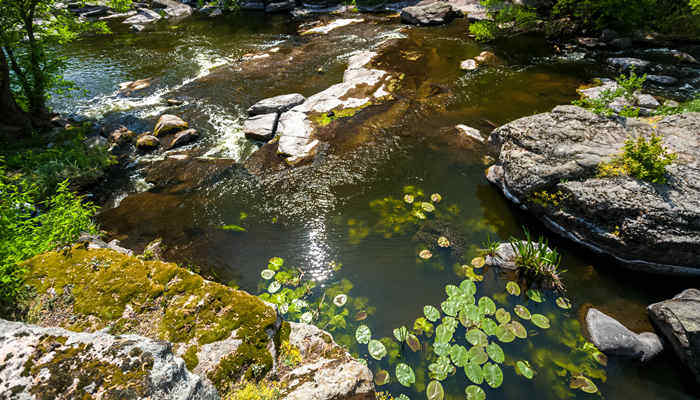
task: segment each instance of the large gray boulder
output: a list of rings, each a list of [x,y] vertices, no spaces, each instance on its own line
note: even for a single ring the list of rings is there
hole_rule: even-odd
[[[459,12],[454,10],[451,4],[445,1],[434,1],[422,2],[414,6],[406,7],[401,11],[401,20],[406,23],[414,25],[439,25],[448,23],[461,14]]]
[[[151,23],[160,20],[162,17],[156,12],[152,10],[144,8],[139,8],[137,14],[130,17],[121,22],[124,24],[131,25],[141,25]]]
[[[199,400],[216,400],[220,397],[212,384],[187,370],[182,359],[173,355],[171,344],[135,335],[114,336],[103,332],[89,333],[78,333],[59,328],[48,328],[0,319],[0,358],[3,362],[0,372],[0,398],[23,400],[40,398],[63,399],[94,398],[133,398]]]
[[[192,7],[175,0],[153,0],[152,2],[153,6],[163,9],[164,13],[169,17],[173,18],[190,16],[192,13]]]
[[[691,371],[695,375],[696,379],[700,384],[700,289],[687,289],[672,299],[653,304],[648,307],[650,318],[655,325],[671,344],[676,353],[681,360]]]
[[[663,350],[663,346],[659,337],[655,334],[651,332],[645,332],[641,334],[637,334],[631,331],[618,321],[594,308],[590,308],[587,313],[585,319],[587,328],[592,341],[600,351],[609,356],[614,356],[632,359],[644,362],[648,361],[657,355]]]
[[[289,94],[281,95],[261,100],[249,107],[247,111],[250,116],[273,113],[282,113],[289,110],[305,101],[305,97],[302,94],[295,93]]]
[[[697,134],[700,130],[700,113],[688,113],[666,117],[653,125],[645,120],[602,117],[577,106],[558,106],[551,112],[518,119],[495,130],[490,137],[490,142],[500,149],[497,164],[489,168],[487,176],[511,201],[534,214],[552,230],[597,252],[611,255],[631,268],[661,273],[700,275],[700,141]],[[627,176],[598,177],[598,166],[619,154],[627,137],[650,136],[653,131],[661,135],[663,143],[668,149],[678,154],[678,159],[667,168],[667,184],[654,184]]]

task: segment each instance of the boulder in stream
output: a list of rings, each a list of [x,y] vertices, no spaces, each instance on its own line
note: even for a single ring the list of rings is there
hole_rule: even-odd
[[[401,21],[413,25],[438,25],[447,24],[460,15],[461,13],[453,9],[452,5],[447,1],[433,0],[427,0],[421,2],[414,6],[406,7],[401,11]]]
[[[160,145],[158,138],[152,135],[148,134],[141,134],[137,139],[136,143],[136,147],[141,150],[150,150],[156,148]]]
[[[159,20],[162,18],[160,14],[152,10],[144,8],[139,8],[137,14],[130,17],[121,22],[124,24],[131,25],[142,25],[154,22]]]
[[[199,133],[194,129],[190,128],[177,133],[176,133],[169,146],[169,149],[185,145],[199,138]]]
[[[251,116],[273,113],[283,113],[298,105],[303,103],[306,99],[303,95],[296,93],[291,94],[287,94],[264,99],[257,102],[248,108],[247,112]]]
[[[245,120],[244,123],[243,131],[246,137],[250,139],[267,141],[273,137],[277,129],[279,114],[275,113],[270,113],[266,114],[256,115]]]
[[[659,337],[655,334],[651,332],[646,332],[641,334],[637,334],[631,331],[618,321],[594,308],[590,308],[586,315],[586,326],[592,341],[599,350],[609,356],[614,356],[637,360],[643,362],[649,361],[657,355],[663,350],[663,345]]]
[[[160,116],[160,117],[155,126],[153,131],[153,135],[157,137],[165,134],[174,133],[181,131],[188,128],[188,123],[183,120],[179,117],[174,115],[168,114],[164,114]]]

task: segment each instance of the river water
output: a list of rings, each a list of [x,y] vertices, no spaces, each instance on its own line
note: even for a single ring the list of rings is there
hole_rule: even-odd
[[[221,282],[235,284],[256,294],[265,290],[259,275],[271,256],[281,257],[318,284],[313,297],[345,279],[353,284],[346,294],[352,299],[365,298],[369,317],[360,322],[347,315],[347,326],[332,330],[335,338],[366,359],[374,372],[384,368],[392,371],[392,382],[377,389],[424,399],[428,364],[437,361],[429,349],[416,353],[402,348],[399,359],[376,361],[367,356],[367,346],[354,344],[354,330],[361,322],[371,328],[373,337],[391,337],[393,329],[422,317],[424,305],[440,306],[448,284],[459,285],[464,278],[464,269],[488,237],[496,241],[523,236],[523,226],[534,236],[544,235],[563,254],[564,278],[572,310],[557,309],[552,293],[543,304],[504,294],[505,283],[515,277],[492,269],[480,269],[477,298],[488,295],[507,310],[519,303],[550,318],[552,327],[545,331],[528,324],[528,339],[504,344],[503,385],[495,390],[483,384],[488,399],[563,398],[658,399],[693,399],[698,392],[670,351],[643,366],[616,360],[593,366],[575,351],[584,343],[582,326],[585,310],[591,305],[613,316],[635,331],[651,330],[645,306],[671,296],[688,286],[687,281],[628,272],[607,259],[595,256],[546,232],[543,227],[507,202],[484,178],[484,151],[456,138],[456,123],[479,128],[485,137],[495,126],[575,100],[576,88],[595,77],[613,75],[598,63],[571,53],[558,53],[540,37],[522,37],[490,45],[478,44],[465,36],[466,22],[459,20],[446,27],[406,28],[396,18],[362,16],[366,21],[332,31],[328,36],[300,36],[299,23],[286,16],[250,13],[211,19],[194,17],[178,22],[165,22],[139,35],[118,27],[110,37],[80,40],[63,49],[68,59],[67,76],[86,92],[52,99],[56,110],[80,118],[99,119],[104,126],[123,124],[136,132],[151,130],[158,116],[166,112],[179,115],[203,134],[203,139],[186,150],[203,158],[196,163],[166,164],[160,156],[145,157],[128,168],[129,182],[122,183],[99,217],[102,228],[129,248],[141,249],[157,236],[164,239],[166,258],[198,269]],[[313,163],[291,170],[251,173],[243,164],[260,144],[249,141],[240,133],[245,108],[261,98],[294,92],[311,95],[341,81],[348,57],[360,50],[378,51],[376,66],[404,76],[392,102],[372,106],[341,123],[333,142],[324,148]],[[402,196],[413,187],[443,196],[431,224],[411,220]],[[427,246],[425,233],[436,227],[453,238],[452,249],[435,251],[432,259],[423,262],[416,254]],[[503,64],[467,74],[459,69],[459,62],[485,50],[495,51]],[[449,398],[463,398],[468,381],[461,368],[442,382]],[[152,87],[128,96],[116,95],[119,82],[153,77]],[[416,384],[408,388],[397,383],[394,372],[396,362],[407,362],[416,372]],[[597,395],[568,388],[571,378],[586,373],[601,390]],[[178,176],[178,184],[144,184],[149,165],[160,163],[159,176]],[[537,373],[530,381],[514,373],[515,360],[528,360]],[[251,68],[251,57],[268,52],[275,62]],[[214,173],[198,174],[202,164],[225,165]],[[163,103],[168,97],[185,101],[176,108]],[[221,229],[232,224],[244,227],[245,233]],[[464,342],[464,329],[458,328],[454,336]],[[434,339],[421,337],[425,345]]]

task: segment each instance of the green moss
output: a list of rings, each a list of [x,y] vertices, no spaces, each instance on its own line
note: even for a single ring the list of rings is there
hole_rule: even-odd
[[[284,321],[274,337],[274,341],[276,349],[279,350],[282,343],[288,341],[291,333],[291,327],[290,322]]]
[[[336,110],[332,110],[331,112],[327,113],[318,114],[312,117],[312,120],[316,122],[317,125],[322,126],[326,126],[335,120],[341,118],[348,118],[353,116],[363,109],[367,107],[372,104],[372,102],[368,102],[362,106],[356,107],[347,108]],[[333,113],[330,116],[329,113]]]
[[[198,346],[193,345],[188,348],[182,357],[185,362],[187,368],[190,372],[197,366],[199,362],[197,354],[199,349]]]
[[[257,343],[245,343],[241,344],[234,354],[224,357],[216,368],[207,375],[220,392],[225,392],[231,390],[231,384],[238,381],[242,375],[248,381],[253,381],[257,382],[264,377],[271,368],[273,364],[273,360],[264,343],[259,342]]]

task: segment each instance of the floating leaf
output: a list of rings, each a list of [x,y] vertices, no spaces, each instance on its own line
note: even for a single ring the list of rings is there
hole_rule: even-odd
[[[280,304],[278,309],[281,314],[285,314],[288,312],[289,308],[289,304],[287,303],[282,303],[284,304]]]
[[[376,360],[380,360],[386,356],[387,351],[383,343],[377,340],[369,340],[368,347],[368,351],[371,356]]]
[[[504,362],[505,358],[505,356],[504,352],[500,346],[496,343],[494,342],[489,344],[486,348],[486,352],[491,359],[495,362],[499,364]]]
[[[265,269],[261,271],[261,275],[262,279],[267,280],[269,280],[273,278],[275,274],[275,271],[269,269]]]
[[[440,313],[438,309],[431,305],[426,305],[423,310],[425,316],[429,321],[433,322],[437,321],[440,317]]]
[[[497,329],[496,330],[496,337],[503,343],[509,343],[515,340],[515,336],[513,332],[505,325],[499,325]]]
[[[360,325],[357,329],[355,333],[356,341],[361,344],[368,344],[371,338],[371,331],[369,327],[365,325]]]
[[[550,328],[550,323],[549,319],[545,316],[541,314],[532,314],[531,319],[532,323],[536,326],[542,329],[546,329]]]
[[[442,199],[442,196],[438,193],[433,193],[430,197],[431,201],[435,203],[439,203]]]
[[[498,324],[490,318],[484,317],[480,324],[480,327],[484,332],[485,333],[490,336],[495,334]]]
[[[435,342],[433,346],[433,351],[436,355],[441,356],[448,356],[451,349],[451,346],[446,342]]]
[[[521,305],[515,305],[514,310],[515,314],[522,319],[526,320],[530,320],[531,319],[531,315],[529,310],[525,307]]]
[[[457,296],[461,294],[461,289],[458,287],[454,285],[449,284],[445,286],[445,291],[448,296],[448,297],[452,297]]]
[[[484,391],[481,387],[474,385],[470,385],[465,389],[466,399],[469,400],[485,400],[486,396],[485,392]]]
[[[483,367],[484,379],[489,386],[493,388],[499,388],[503,382],[503,373],[500,367],[498,365],[488,362]]]
[[[467,364],[464,368],[466,377],[472,382],[477,385],[481,384],[484,379],[483,371],[481,367],[478,363],[472,361],[467,363]]]
[[[443,318],[443,322],[442,323],[454,332],[458,326],[458,322],[455,317],[447,316]]]
[[[471,363],[475,363],[480,365],[484,363],[488,360],[488,356],[483,346],[473,346],[469,351],[470,361]]]
[[[459,310],[459,304],[455,301],[449,299],[441,303],[441,308],[442,310],[445,314],[454,317],[455,315],[456,317]]]
[[[428,202],[422,202],[421,205],[421,209],[422,207],[423,211],[430,213],[435,211],[435,206],[432,204]]]
[[[539,303],[540,303],[544,302],[544,298],[542,292],[536,289],[528,289],[526,293],[528,297],[529,298],[533,301]]]
[[[531,367],[528,361],[521,360],[516,362],[516,371],[522,376],[528,379],[532,379],[534,376],[534,371]]]
[[[497,321],[501,324],[505,324],[509,322],[511,319],[511,315],[508,311],[503,308],[498,308],[500,309],[496,310],[495,317]]]
[[[360,311],[356,313],[355,318],[354,316],[355,321],[362,321],[366,320],[368,316],[367,312],[363,311]]]
[[[436,329],[436,342],[449,343],[452,338],[454,333],[454,328],[453,330],[450,326],[443,324],[438,325]]]
[[[419,317],[414,322],[413,329],[418,335],[423,334],[427,337],[431,337],[433,332],[434,328],[433,324],[429,322],[425,317]]]
[[[406,194],[404,197],[404,202],[409,203],[407,204],[412,204],[414,201],[414,196],[409,194]]]
[[[474,268],[482,268],[485,264],[485,259],[482,257],[476,257],[471,260],[471,266]]]
[[[570,385],[570,389],[579,389],[586,393],[592,394],[598,392],[597,386],[588,378],[584,376],[580,375],[578,376],[573,376]]]
[[[444,389],[439,381],[433,380],[428,385],[426,391],[426,395],[428,400],[444,400]]]
[[[395,372],[397,379],[402,386],[409,387],[415,383],[415,375],[413,369],[408,365],[404,363],[399,363],[396,367]]]
[[[483,316],[478,307],[473,304],[469,304],[464,307],[462,311],[463,315],[463,319],[465,320],[463,324],[465,327],[469,327],[472,325],[477,325],[482,321]]]
[[[428,250],[426,249],[419,251],[419,257],[425,260],[429,259],[432,257],[432,253]]]
[[[442,380],[446,379],[449,373],[451,373],[453,368],[448,357],[446,356],[440,356],[435,362],[428,365],[428,369],[431,373],[431,376],[438,380]]]
[[[474,328],[467,331],[465,336],[467,341],[474,346],[486,346],[488,343],[488,339],[486,334],[479,329]]]
[[[469,355],[468,350],[464,347],[460,345],[452,345],[450,352],[450,357],[453,363],[458,367],[464,367],[469,360]]]
[[[375,383],[377,386],[381,386],[386,384],[389,383],[390,379],[390,375],[388,371],[382,369],[378,371],[375,375]]]
[[[460,289],[467,295],[473,296],[475,295],[477,290],[476,285],[473,280],[467,279],[463,280],[460,284]]]
[[[341,307],[345,305],[347,302],[348,297],[344,294],[339,294],[334,297],[333,302],[337,307]]]
[[[495,313],[496,311],[496,306],[492,299],[488,297],[481,297],[478,302],[479,310],[483,315],[490,315]]]
[[[483,275],[479,275],[475,273],[473,267],[466,265],[462,265],[462,269],[465,276],[467,278],[473,281],[478,282],[483,281],[484,278]]]
[[[276,271],[280,269],[283,265],[284,264],[284,260],[282,258],[278,257],[272,257],[268,262],[268,268],[273,270]]]
[[[527,332],[526,328],[519,322],[514,320],[509,322],[506,326],[513,334],[514,336],[518,338],[523,339],[527,338]]]
[[[410,398],[404,394],[400,394],[396,399],[397,400],[410,400]]]
[[[519,284],[513,281],[509,281],[506,285],[506,290],[509,294],[514,296],[518,296],[521,294],[521,290]]]
[[[400,341],[400,343],[405,341],[407,336],[408,336],[408,331],[406,327],[404,326],[399,327],[401,328],[397,328],[393,330],[394,337],[396,338],[399,343]]]
[[[281,285],[278,281],[273,281],[269,286],[268,288],[268,292],[273,294],[280,290],[281,286]]]
[[[562,309],[563,309],[567,310],[572,308],[572,306],[570,300],[566,298],[562,297],[558,297],[556,300],[556,305]]]
[[[442,236],[437,239],[437,243],[439,247],[445,248],[450,246],[450,242],[449,241],[445,236]]]
[[[300,322],[308,324],[313,320],[313,314],[310,312],[306,312],[300,315]]]
[[[421,344],[418,338],[413,334],[408,334],[405,341],[408,346],[413,352],[418,352],[421,348]]]

